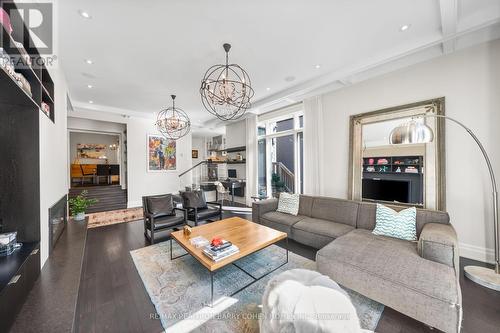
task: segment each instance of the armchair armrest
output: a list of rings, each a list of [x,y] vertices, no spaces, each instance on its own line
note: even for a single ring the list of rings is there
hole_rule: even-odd
[[[187,209],[175,207],[174,209],[173,207],[173,212],[177,210],[183,212],[184,217],[184,221],[187,222]]]
[[[278,207],[278,199],[274,198],[270,199],[269,199],[256,202],[253,202],[252,207],[252,218],[254,222],[259,223],[260,219],[260,217],[264,214],[268,212],[275,211]]]
[[[212,205],[218,206],[219,210],[223,209],[222,208],[222,204],[214,201],[208,201],[205,203]]]
[[[459,267],[458,240],[456,232],[451,224],[433,223],[426,223],[423,228],[418,241],[418,249],[419,255],[423,258],[453,267],[458,273]]]

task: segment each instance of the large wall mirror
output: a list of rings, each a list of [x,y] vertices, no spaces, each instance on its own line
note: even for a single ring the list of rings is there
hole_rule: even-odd
[[[350,121],[350,172],[349,195],[352,200],[380,202],[412,206],[431,209],[445,210],[445,143],[444,124],[442,119],[431,117],[419,118],[419,115],[430,113],[444,115],[445,109],[445,97],[436,99],[419,102],[351,116]],[[433,142],[420,144],[402,144],[394,145],[390,143],[390,135],[393,129],[410,121],[423,122],[431,128],[434,134]]]

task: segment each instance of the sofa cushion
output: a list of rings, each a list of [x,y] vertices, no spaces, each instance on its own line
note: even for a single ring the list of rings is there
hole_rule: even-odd
[[[311,217],[321,219],[328,220],[349,225],[355,227],[356,225],[358,207],[358,203],[354,201],[332,198],[320,197],[316,197],[313,202],[312,209]]]
[[[312,206],[314,201],[314,197],[305,195],[300,195],[299,214],[299,215],[308,216],[310,217],[312,213]]]
[[[299,194],[290,194],[285,192],[281,192],[279,198],[277,211],[280,212],[296,216],[297,214],[298,216],[299,206]]]
[[[407,315],[444,331],[450,332],[456,329],[460,320],[461,308],[461,297],[457,277],[453,268],[442,264],[425,259],[419,256],[416,243],[387,237],[374,235],[368,230],[356,229],[337,239],[317,252],[317,265],[319,272],[328,275],[341,285],[354,290],[374,300],[382,303]]]
[[[260,219],[260,223],[267,226],[280,231],[285,232],[289,235],[291,235],[291,229],[294,224],[300,221],[305,218],[305,216],[297,215],[296,216],[275,211],[271,211],[262,215]]]
[[[423,209],[417,209],[416,227],[417,237],[419,237],[423,227],[427,223],[436,223],[449,224],[449,217],[448,213],[440,211]],[[361,202],[359,205],[359,209],[357,223],[357,228],[369,230],[373,230],[375,228],[376,214],[376,203]],[[397,211],[399,211],[408,207],[399,206],[393,205],[386,205],[389,207]]]
[[[372,233],[376,235],[380,235],[387,236],[410,241],[417,241],[416,232],[416,207],[411,207],[397,212],[394,210],[381,204],[377,204],[376,221],[376,226]]]
[[[293,225],[292,230],[292,239],[303,244],[319,249],[323,247],[335,239],[355,229],[354,227],[344,224],[321,219],[311,218],[307,217]]]

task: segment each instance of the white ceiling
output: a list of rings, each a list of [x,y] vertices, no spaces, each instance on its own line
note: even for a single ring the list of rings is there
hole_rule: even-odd
[[[65,0],[58,3],[59,58],[66,74],[73,103],[76,109],[91,109],[126,114],[138,114],[148,116],[171,104],[170,93],[178,95],[176,103],[186,111],[198,127],[214,118],[204,110],[200,102],[199,88],[202,77],[208,67],[224,61],[223,42],[231,42],[230,62],[237,63],[248,71],[255,91],[254,106],[262,111],[284,104],[299,100],[308,94],[340,88],[371,76],[477,43],[500,37],[500,0],[380,0],[376,1],[330,0],[255,0],[251,1],[229,0],[154,0],[144,1]],[[88,11],[93,19],[84,19],[78,14],[79,9]],[[412,25],[406,32],[401,32],[400,27],[406,24]],[[84,59],[93,59],[94,65],[87,65]],[[293,82],[286,81],[286,77],[294,77]]]

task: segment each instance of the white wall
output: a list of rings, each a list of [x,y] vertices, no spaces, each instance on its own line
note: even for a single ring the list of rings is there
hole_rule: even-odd
[[[475,131],[489,153],[497,175],[500,175],[500,132],[498,128],[500,121],[500,39],[419,64],[327,94],[323,95],[324,125],[324,170],[328,170],[322,176],[325,195],[346,198],[348,191],[349,115],[445,96],[446,100],[446,114],[463,122]],[[491,188],[488,172],[482,156],[474,142],[464,130],[451,122],[446,123],[446,151],[447,209],[451,217],[451,221],[458,233],[462,256],[491,261],[493,260],[493,234]]]
[[[62,175],[68,174],[67,139],[67,107],[66,102],[67,88],[67,84],[62,70],[49,68],[50,74],[54,82],[55,90],[55,124],[41,112],[39,112],[40,126],[40,196],[41,250],[41,267],[48,258],[49,250],[48,209],[63,197],[67,193],[68,185],[68,179]]]
[[[246,121],[242,120],[237,122],[228,124],[225,129],[226,135],[226,148],[233,148],[237,147],[246,146]]]
[[[204,160],[206,160],[207,156],[206,147],[206,139],[203,137],[193,136],[192,139],[192,149],[197,150],[198,150],[198,158],[193,158],[192,160],[192,164],[195,165],[200,162]]]
[[[190,168],[192,164],[191,151],[192,146],[191,137],[191,133],[177,141],[177,168],[175,171],[157,172],[147,172],[147,134],[158,134],[155,128],[154,123],[151,119],[135,118],[130,118],[127,125],[128,157],[128,207],[137,207],[142,205],[141,198],[145,195],[149,195],[178,192],[183,185],[180,181],[189,179],[187,177],[179,178],[178,174]]]

